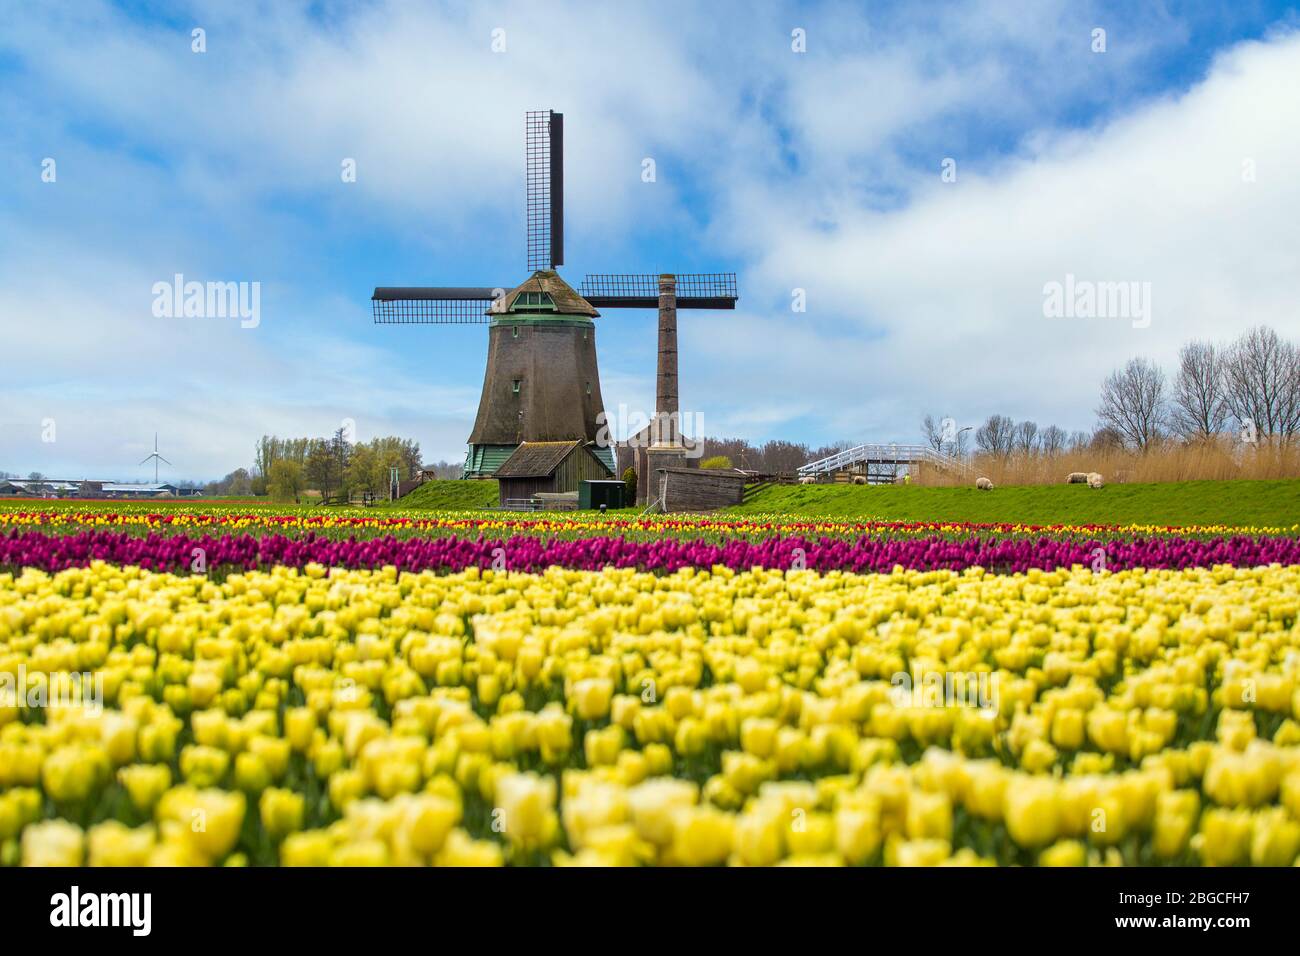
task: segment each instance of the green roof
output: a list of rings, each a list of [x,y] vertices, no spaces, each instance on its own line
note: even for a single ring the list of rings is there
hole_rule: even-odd
[[[513,444],[500,445],[484,444],[469,445],[463,472],[465,477],[478,476],[493,476],[497,470],[513,453],[517,446]]]

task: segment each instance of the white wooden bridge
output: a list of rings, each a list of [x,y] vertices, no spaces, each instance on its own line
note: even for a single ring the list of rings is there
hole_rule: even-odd
[[[814,478],[841,473],[863,474],[870,483],[891,483],[910,466],[927,465],[947,471],[964,471],[967,466],[962,460],[936,451],[928,445],[891,443],[887,444],[868,443],[856,446],[801,466],[796,473],[801,478]]]

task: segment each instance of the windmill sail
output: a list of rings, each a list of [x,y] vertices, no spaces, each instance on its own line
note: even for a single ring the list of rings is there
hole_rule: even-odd
[[[553,270],[563,262],[563,115],[549,110],[526,112],[526,146],[527,254],[529,271]]]
[[[589,274],[581,281],[580,294],[596,308],[657,308],[659,303],[659,276],[655,274]],[[735,273],[710,273],[706,274],[676,274],[676,308],[681,309],[734,309],[737,298],[737,286]]]
[[[371,300],[375,324],[488,324],[493,305],[505,292],[504,288],[468,287],[418,288],[405,287],[381,287],[375,289]]]

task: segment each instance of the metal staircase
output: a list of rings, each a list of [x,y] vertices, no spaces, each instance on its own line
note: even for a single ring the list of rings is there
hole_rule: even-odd
[[[886,444],[875,444],[869,443],[856,446],[833,455],[802,465],[797,472],[799,477],[814,477],[846,471],[858,471],[867,476],[869,482],[874,478],[882,481],[893,480],[891,476],[881,475],[880,471],[887,467],[897,470],[898,466],[926,464],[942,470],[961,472],[969,468],[962,460],[936,451],[927,445],[890,443]]]

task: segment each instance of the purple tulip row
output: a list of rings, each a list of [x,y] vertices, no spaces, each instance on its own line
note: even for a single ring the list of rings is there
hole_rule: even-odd
[[[134,535],[109,531],[88,531],[68,536],[16,531],[0,538],[0,569],[30,567],[53,571],[86,565],[95,560],[150,569],[183,572],[321,564],[329,567],[456,571],[471,567],[534,571],[552,566],[595,571],[609,566],[668,572],[687,567],[707,569],[719,564],[739,571],[753,567],[882,572],[898,566],[914,570],[961,569],[976,565],[999,572],[1068,567],[1076,564],[1097,569],[1176,569],[1217,566],[1300,565],[1300,539],[1287,537],[1151,538],[1104,541],[1070,541],[1047,537],[1004,539],[978,537],[838,540],[795,537],[729,541],[719,544],[671,538],[649,542],[610,537],[564,540],[519,535],[503,540],[449,537],[330,540],[322,537]]]

